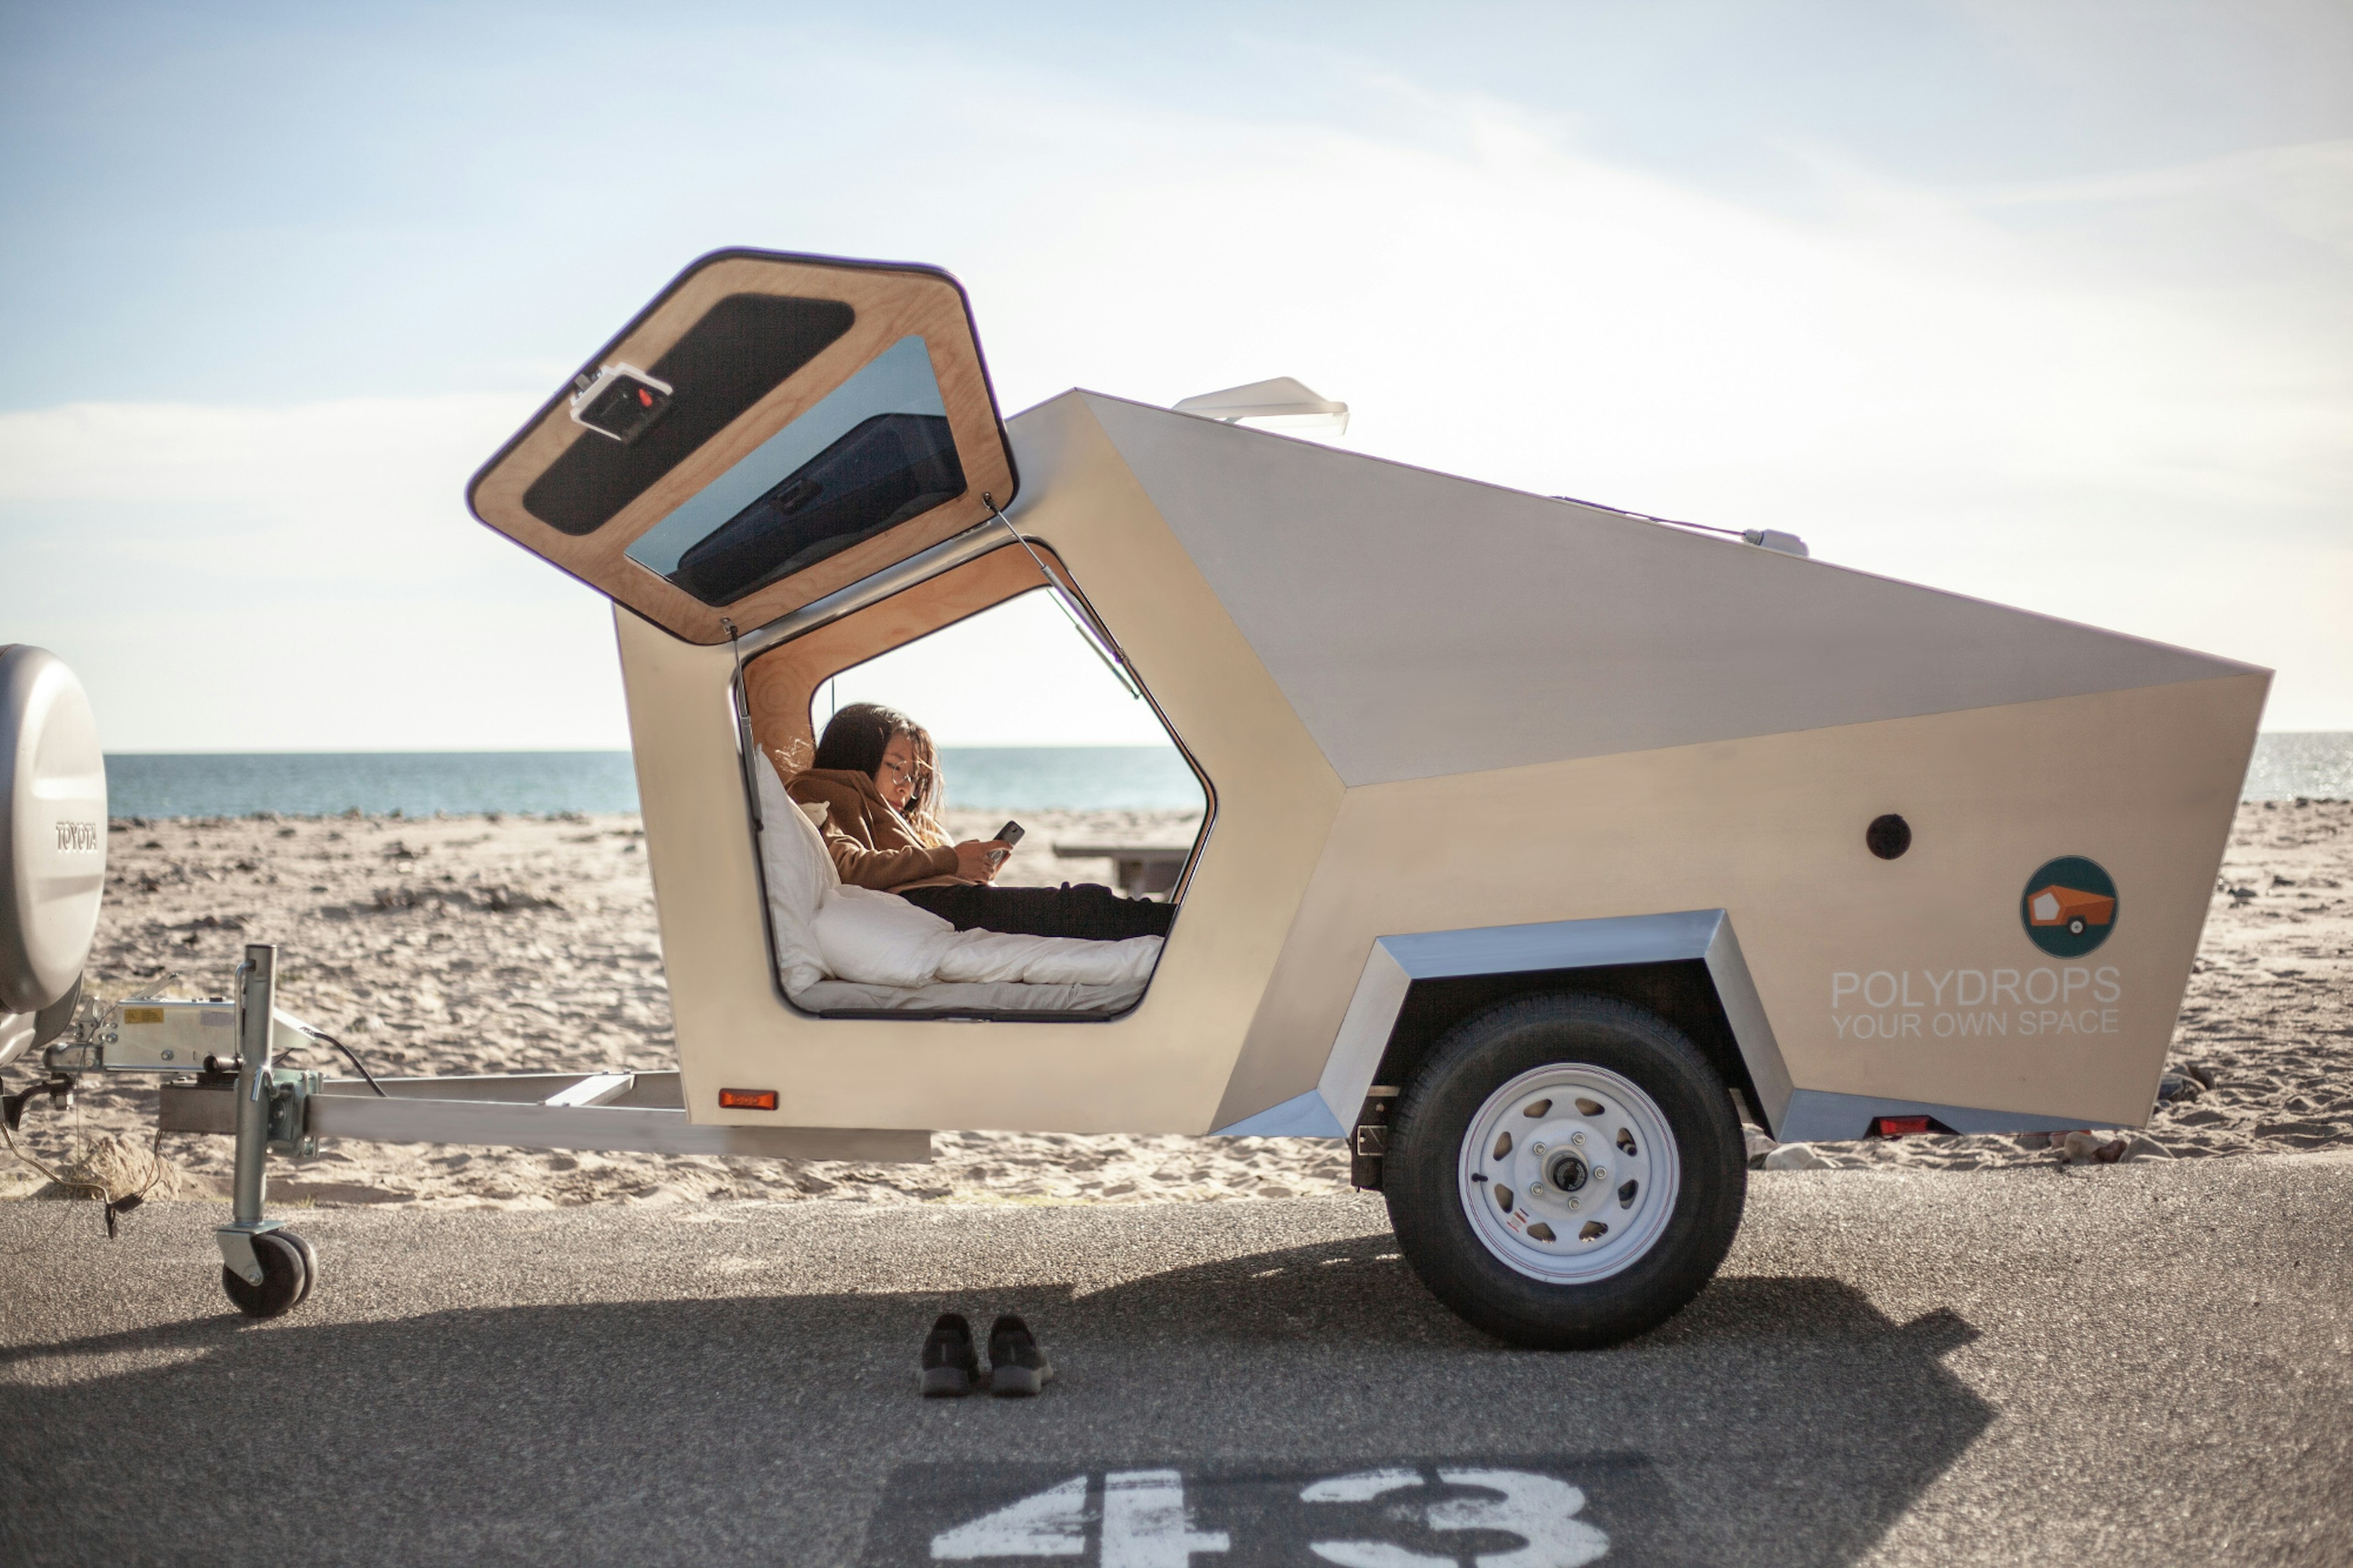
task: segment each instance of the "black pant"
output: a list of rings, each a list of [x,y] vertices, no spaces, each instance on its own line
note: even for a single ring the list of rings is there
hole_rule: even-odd
[[[1063,884],[1059,888],[957,884],[896,889],[902,898],[952,922],[957,930],[980,929],[1008,933],[1108,941],[1167,933],[1176,910],[1172,904],[1122,897],[1097,884]]]

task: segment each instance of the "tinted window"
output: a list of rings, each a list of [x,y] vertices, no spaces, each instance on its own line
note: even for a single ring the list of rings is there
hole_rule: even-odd
[[[964,493],[965,485],[926,347],[919,335],[901,340],[635,542],[626,553],[708,605],[725,605]]]

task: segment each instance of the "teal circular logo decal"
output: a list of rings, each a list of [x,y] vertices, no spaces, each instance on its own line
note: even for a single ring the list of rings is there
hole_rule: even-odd
[[[2020,912],[2027,935],[2042,952],[2060,959],[2080,958],[2101,947],[2114,928],[2119,908],[2116,885],[2105,869],[2090,859],[2064,856],[2047,862],[2030,878],[2021,895]]]

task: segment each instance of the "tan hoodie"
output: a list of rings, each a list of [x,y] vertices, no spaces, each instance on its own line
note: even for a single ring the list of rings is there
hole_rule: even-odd
[[[793,800],[828,808],[821,830],[842,882],[861,888],[890,889],[940,879],[955,879],[956,856],[953,847],[927,847],[904,818],[886,802],[872,777],[852,770],[810,769],[794,776],[785,788]]]

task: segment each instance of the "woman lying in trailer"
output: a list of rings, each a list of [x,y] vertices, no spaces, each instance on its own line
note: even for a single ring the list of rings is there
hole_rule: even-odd
[[[856,703],[840,709],[827,725],[810,767],[790,780],[786,791],[796,802],[828,807],[822,834],[843,884],[893,892],[964,930],[1108,941],[1167,933],[1175,912],[1170,904],[1120,896],[1102,885],[1064,883],[1059,888],[997,888],[990,885],[1009,847],[996,840],[950,843],[939,822],[941,779],[933,742],[926,731],[905,714],[876,703]]]

